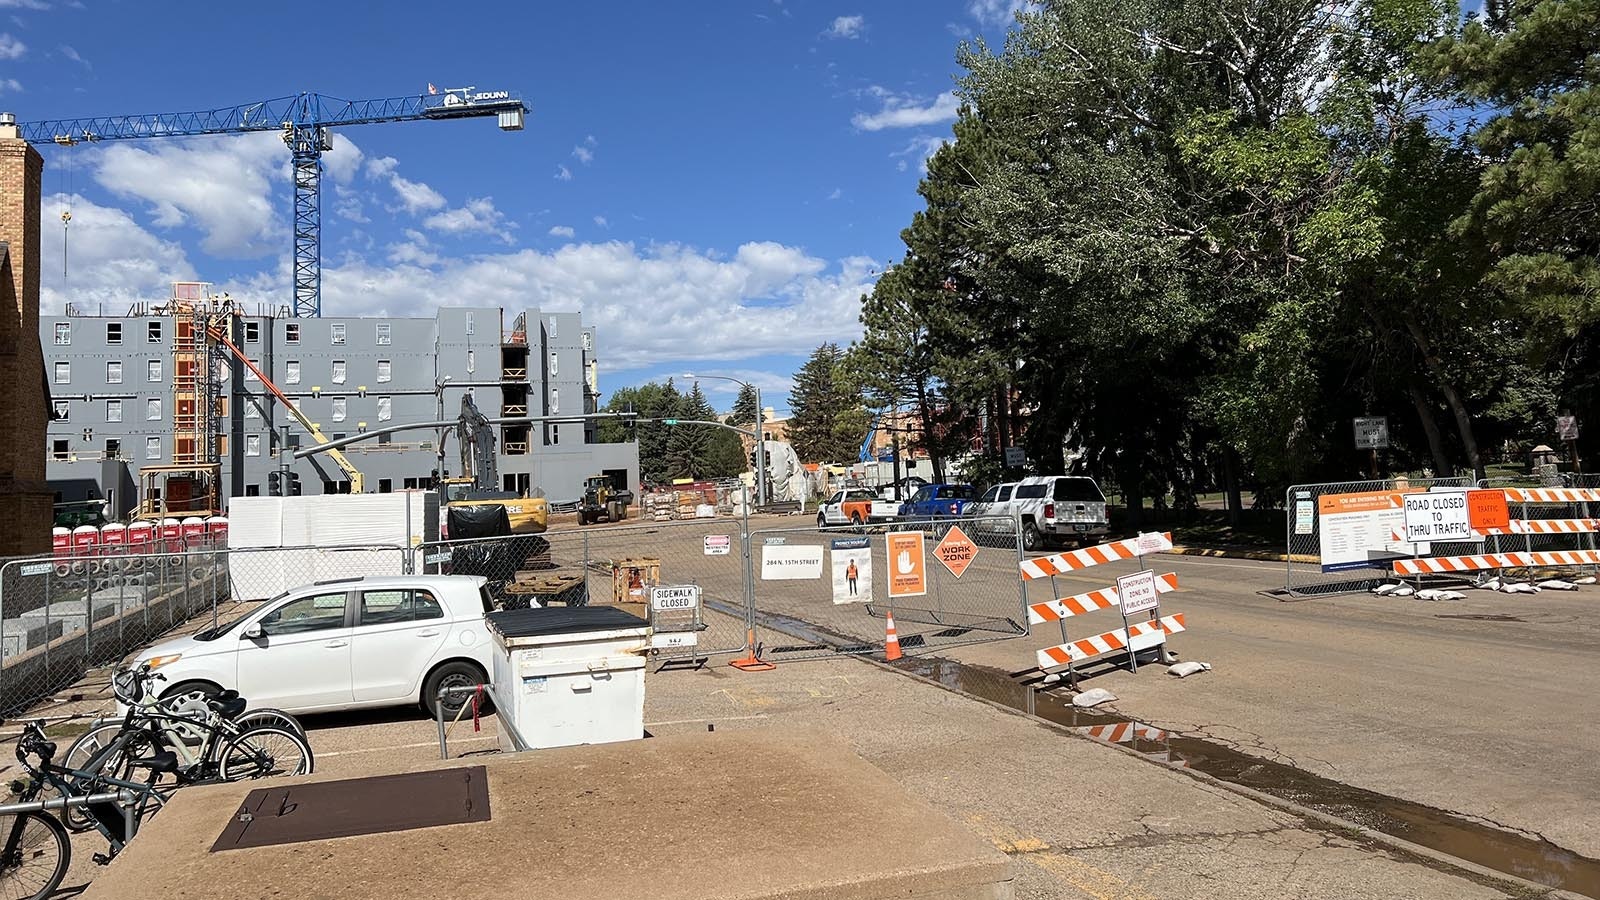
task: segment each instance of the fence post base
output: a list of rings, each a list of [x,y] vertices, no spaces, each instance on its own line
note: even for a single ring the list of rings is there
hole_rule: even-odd
[[[729,665],[742,671],[767,671],[776,669],[775,664],[760,659],[753,629],[747,629],[747,645],[750,655],[730,661]]]

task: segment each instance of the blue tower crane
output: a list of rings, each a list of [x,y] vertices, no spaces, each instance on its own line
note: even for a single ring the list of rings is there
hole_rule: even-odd
[[[293,225],[294,315],[300,318],[321,316],[320,232],[321,228],[320,194],[321,154],[331,148],[328,128],[350,125],[495,116],[502,131],[523,130],[527,107],[519,97],[507,91],[478,91],[473,87],[439,91],[430,84],[428,94],[385,99],[349,101],[309,92],[237,106],[203,111],[147,115],[91,117],[21,123],[21,135],[30,142],[72,146],[82,143],[266,131],[280,131],[292,157],[294,178]]]

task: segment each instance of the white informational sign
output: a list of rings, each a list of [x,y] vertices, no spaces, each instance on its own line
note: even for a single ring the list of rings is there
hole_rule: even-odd
[[[38,563],[25,564],[20,567],[20,574],[23,576],[29,576],[49,573],[53,569],[53,564],[48,562]]]
[[[1354,419],[1355,445],[1357,449],[1386,449],[1390,446],[1389,431],[1389,425],[1387,417],[1359,417]]]
[[[1470,514],[1466,489],[1405,494],[1404,499],[1404,534],[1408,542],[1457,541],[1482,541],[1483,537],[1473,533],[1470,523]]]
[[[1164,533],[1138,533],[1136,540],[1136,549],[1139,556],[1161,552],[1169,547]]]
[[[1417,555],[1426,555],[1431,551],[1429,545],[1395,541],[1393,534],[1404,532],[1403,498],[1410,494],[1394,491],[1376,491],[1345,494],[1327,494],[1317,497],[1320,568],[1324,572],[1381,567],[1382,561]]]
[[[700,606],[701,588],[697,585],[657,586],[650,588],[650,601],[652,609],[656,611],[687,611],[696,609]]]
[[[834,539],[831,544],[831,567],[833,600],[834,604],[863,603],[872,603],[872,554],[869,538]]]
[[[693,631],[667,632],[656,631],[652,634],[651,645],[652,649],[691,648],[697,646],[698,638],[698,633]]]
[[[1158,595],[1154,570],[1146,570],[1130,575],[1117,577],[1117,587],[1121,609],[1125,616],[1150,610],[1158,607]]]
[[[1308,499],[1295,500],[1295,535],[1308,535],[1314,532],[1315,516],[1315,505]]]
[[[1018,447],[1006,447],[1004,450],[1004,465],[1008,468],[1020,468],[1025,466],[1026,462],[1026,453],[1024,448]]]
[[[730,555],[732,543],[730,535],[705,535],[704,540],[704,556]]]
[[[451,551],[445,551],[426,554],[424,560],[425,564],[436,564],[451,561]]]
[[[777,545],[767,544],[762,547],[761,580],[817,580],[822,578],[824,549],[821,545]]]

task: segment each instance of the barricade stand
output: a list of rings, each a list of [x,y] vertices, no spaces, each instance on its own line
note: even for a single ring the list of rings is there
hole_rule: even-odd
[[[1185,630],[1183,615],[1160,617],[1157,596],[1178,589],[1176,573],[1157,575],[1143,567],[1144,555],[1172,549],[1171,533],[1150,533],[1129,539],[1035,559],[1023,559],[1019,565],[1022,580],[1050,578],[1053,600],[1028,606],[1029,624],[1058,623],[1062,643],[1036,652],[1039,669],[1066,666],[1069,686],[1076,691],[1078,677],[1077,664],[1099,655],[1119,651],[1126,652],[1130,671],[1137,671],[1136,653],[1159,646],[1163,662],[1170,660],[1164,636]],[[1097,565],[1131,559],[1140,563],[1140,573],[1118,579],[1118,585],[1061,598],[1056,588],[1055,576]],[[1124,611],[1122,628],[1075,641],[1067,633],[1066,619],[1114,606],[1121,610],[1124,591],[1141,598],[1135,612],[1151,611],[1148,622],[1130,622]]]

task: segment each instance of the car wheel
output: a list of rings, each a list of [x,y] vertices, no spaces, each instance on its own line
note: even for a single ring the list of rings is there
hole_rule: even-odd
[[[1030,552],[1039,549],[1042,541],[1041,535],[1033,521],[1024,521],[1021,532],[1023,549]]]
[[[465,692],[439,700],[439,690],[446,688],[461,688],[484,684],[488,679],[476,665],[460,661],[452,661],[440,666],[431,673],[424,686],[422,700],[424,709],[437,718],[442,710],[444,718],[453,718],[470,703],[471,695]],[[486,711],[491,707],[486,694],[480,702],[480,711]]]
[[[817,526],[818,530],[825,530],[827,526],[827,523],[825,514],[819,513],[817,517]]]

